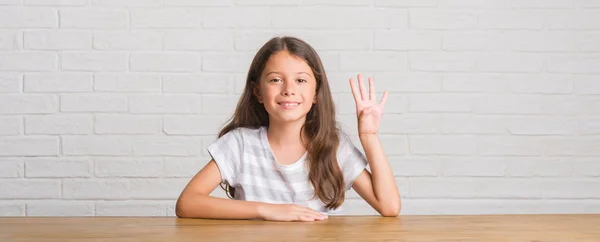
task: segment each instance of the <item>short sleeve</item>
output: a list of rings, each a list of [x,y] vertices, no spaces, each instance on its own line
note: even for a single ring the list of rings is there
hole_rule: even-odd
[[[368,162],[365,155],[347,138],[342,133],[341,135],[339,152],[338,156],[340,160],[339,161],[343,173],[346,190],[350,190],[354,182],[358,177],[364,169],[366,169]]]
[[[236,182],[236,174],[238,170],[238,163],[239,165],[242,151],[242,137],[240,132],[238,129],[234,129],[219,138],[206,149],[218,167],[222,178],[222,183],[226,183],[233,186]]]

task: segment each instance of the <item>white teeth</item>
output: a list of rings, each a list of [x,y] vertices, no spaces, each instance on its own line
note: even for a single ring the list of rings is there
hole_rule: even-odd
[[[295,106],[299,105],[299,103],[281,103],[280,105],[288,107]]]

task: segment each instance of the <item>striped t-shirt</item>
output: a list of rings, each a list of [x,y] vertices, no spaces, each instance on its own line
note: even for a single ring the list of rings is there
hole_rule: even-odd
[[[308,162],[306,162],[307,152],[296,162],[289,165],[284,165],[277,163],[267,139],[267,127],[263,126],[257,129],[245,128],[236,128],[221,137],[207,148],[209,153],[219,168],[223,183],[228,184],[235,189],[234,199],[238,200],[255,201],[278,204],[296,204],[310,208],[320,212],[331,214],[340,214],[342,211],[341,207],[332,211],[324,207],[325,204],[316,197],[312,198],[314,194],[314,189],[308,178]],[[340,132],[340,142],[337,154],[337,158],[344,177],[345,189],[349,190],[355,180],[368,164],[365,156]]]

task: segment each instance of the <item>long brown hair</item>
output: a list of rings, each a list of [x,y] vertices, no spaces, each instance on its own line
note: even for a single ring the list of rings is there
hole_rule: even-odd
[[[309,166],[309,180],[314,188],[315,194],[329,209],[335,209],[343,203],[345,195],[345,190],[343,174],[337,160],[336,154],[340,142],[338,133],[340,129],[335,118],[335,108],[327,78],[321,60],[317,53],[309,44],[298,38],[285,36],[272,38],[259,49],[252,62],[249,69],[244,90],[238,102],[237,107],[232,117],[219,133],[218,138],[239,127],[256,128],[269,125],[269,116],[264,106],[258,102],[253,90],[258,84],[263,71],[270,56],[280,51],[285,50],[303,59],[309,66],[313,72],[317,83],[316,97],[317,101],[307,114],[306,120],[301,130],[308,140],[306,149],[308,154],[307,158]],[[235,189],[228,184],[220,184],[230,197],[234,197]]]

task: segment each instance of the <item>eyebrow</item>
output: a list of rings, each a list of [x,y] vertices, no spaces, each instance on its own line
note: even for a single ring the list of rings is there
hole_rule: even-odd
[[[267,76],[271,74],[282,74],[279,72],[270,72],[266,74],[268,75]],[[309,73],[305,72],[298,72],[295,74],[308,74],[306,75],[311,76]]]

